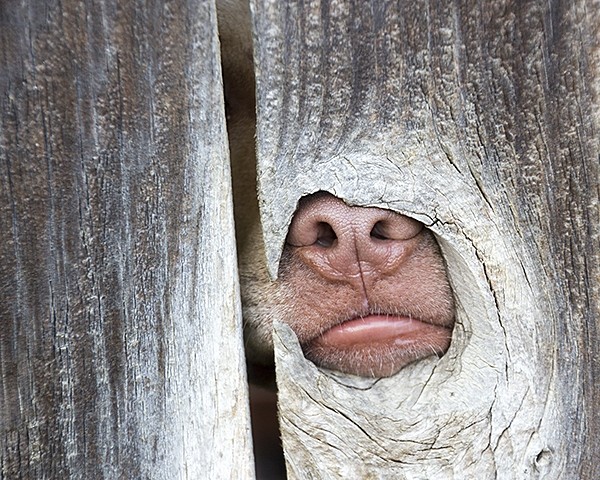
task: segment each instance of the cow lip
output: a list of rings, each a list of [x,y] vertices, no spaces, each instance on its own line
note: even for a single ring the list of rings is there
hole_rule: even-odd
[[[372,377],[385,377],[393,375],[408,364],[433,355],[442,356],[447,350],[450,344],[452,333],[452,326],[438,324],[408,316],[371,314],[363,317],[351,319],[333,326],[310,340],[302,343],[302,348],[306,357],[321,367],[361,376]]]
[[[357,317],[342,322],[331,327],[306,343],[314,343],[326,346],[344,348],[361,345],[366,345],[392,341],[397,344],[403,343],[402,339],[409,341],[423,332],[432,328],[448,328],[434,325],[411,316],[401,315],[371,314],[365,316]]]

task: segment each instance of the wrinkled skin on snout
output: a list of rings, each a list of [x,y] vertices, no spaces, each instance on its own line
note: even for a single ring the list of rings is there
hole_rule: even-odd
[[[431,232],[415,220],[389,210],[351,206],[330,194],[320,192],[301,199],[291,224],[282,256],[277,280],[271,281],[267,271],[256,196],[254,79],[248,8],[244,1],[227,0],[216,3],[218,8],[227,121],[232,165],[234,203],[246,350],[251,379],[263,375],[261,366],[272,370],[273,360],[272,324],[274,319],[287,323],[297,335],[306,357],[319,366],[361,376],[380,377],[393,375],[409,363],[433,355],[442,355],[449,347],[454,319],[454,302],[440,250]]]

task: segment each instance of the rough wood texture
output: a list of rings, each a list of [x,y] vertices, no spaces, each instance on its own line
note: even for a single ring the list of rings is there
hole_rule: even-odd
[[[284,328],[276,332],[276,358],[284,445],[290,478],[600,478],[600,420],[599,319],[600,315],[599,162],[600,3],[596,1],[450,1],[446,2],[282,1],[253,0],[258,93],[258,142],[262,217],[272,271],[276,271],[277,258],[299,196],[326,189],[354,204],[384,206],[416,217],[431,227],[443,247],[457,301],[457,321],[451,348],[441,360],[431,359],[408,367],[393,378],[376,381],[346,377],[318,370],[303,358],[292,334]]]
[[[229,172],[214,4],[204,1],[24,1],[0,3],[0,479],[251,478],[254,471],[251,459],[246,385],[242,349]]]

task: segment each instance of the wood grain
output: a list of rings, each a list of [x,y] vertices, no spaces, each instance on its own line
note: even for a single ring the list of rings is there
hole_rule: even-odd
[[[214,4],[206,1],[62,1],[38,2],[33,0],[0,4],[0,409],[0,477],[8,479],[73,478],[253,478],[254,472],[249,435],[249,417],[244,365],[227,146]]]
[[[283,439],[290,478],[597,478],[599,418],[596,406],[600,401],[598,328],[600,315],[599,180],[599,106],[600,5],[594,1],[450,1],[446,2],[282,1],[253,0],[258,114],[258,164],[262,220],[273,274],[297,199],[306,194],[325,189],[353,204],[388,207],[421,220],[436,233],[445,255],[457,302],[457,322],[450,351],[442,358],[412,365],[393,378],[377,381],[353,379],[318,370],[305,360],[290,334],[276,330],[276,354]]]

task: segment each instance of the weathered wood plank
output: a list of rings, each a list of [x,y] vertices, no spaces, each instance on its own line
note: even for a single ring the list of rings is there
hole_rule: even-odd
[[[457,302],[457,321],[451,348],[441,360],[428,360],[408,367],[393,378],[377,381],[353,379],[314,369],[287,333],[275,332],[281,420],[289,473],[292,478],[483,478],[597,478],[599,419],[596,406],[600,400],[597,337],[600,315],[599,165],[600,5],[597,1],[551,2],[466,1],[456,2],[329,1],[285,2],[253,0],[258,118],[258,164],[262,218],[272,272],[299,196],[325,189],[354,204],[388,207],[422,220],[436,233],[445,255]]]
[[[214,3],[203,1],[44,1],[24,1],[0,4],[0,391],[0,478],[253,478],[234,241],[230,182]]]

